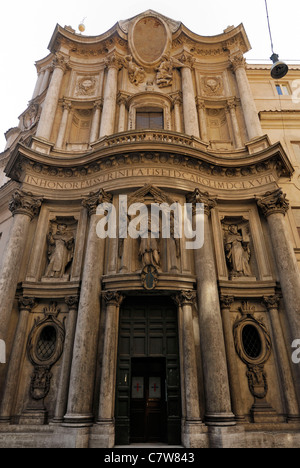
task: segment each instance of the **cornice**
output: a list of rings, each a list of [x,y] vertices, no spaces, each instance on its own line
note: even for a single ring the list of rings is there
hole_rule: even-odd
[[[145,167],[165,167],[195,172],[201,175],[222,180],[241,179],[246,179],[253,176],[260,176],[274,171],[276,178],[283,177],[290,177],[294,171],[289,159],[280,143],[275,144],[257,153],[249,154],[247,151],[223,155],[202,150],[194,146],[195,140],[186,138],[186,144],[169,142],[167,138],[175,136],[166,132],[151,134],[155,137],[164,137],[159,139],[142,139],[144,132],[127,132],[134,137],[132,141],[112,144],[112,139],[106,138],[102,141],[102,145],[88,153],[70,158],[69,154],[58,157],[51,155],[42,154],[20,144],[15,148],[5,169],[7,176],[15,181],[22,182],[22,174],[27,173],[48,179],[54,178],[58,180],[76,180],[89,177],[96,177],[109,170],[121,170],[126,168]]]

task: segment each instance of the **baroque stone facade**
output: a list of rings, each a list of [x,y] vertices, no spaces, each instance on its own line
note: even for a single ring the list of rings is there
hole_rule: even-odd
[[[0,338],[6,345],[6,364],[0,364],[0,447],[111,447],[149,441],[193,447],[300,447],[300,365],[292,359],[293,343],[300,338],[300,206],[299,202],[300,140],[296,130],[300,113],[300,103],[293,98],[293,80],[300,79],[300,67],[292,66],[286,82],[275,83],[270,77],[270,67],[247,65],[244,55],[251,48],[243,26],[229,28],[217,37],[204,37],[190,31],[182,24],[150,10],[131,19],[118,22],[109,32],[93,38],[77,34],[69,27],[57,27],[49,44],[50,55],[37,62],[38,79],[32,99],[20,119],[20,127],[7,131],[7,147],[0,157],[0,256]],[[149,231],[149,211],[152,205],[191,204],[194,226],[198,218],[197,204],[203,205],[204,241],[202,248],[186,249],[188,235],[176,236],[174,214],[170,219],[170,236],[163,237],[159,216],[155,236],[124,237],[118,228],[116,236],[99,237],[99,222],[114,208],[120,223],[121,201],[126,194],[128,206],[142,203],[147,209],[145,233]],[[129,210],[127,222],[137,221]],[[106,207],[100,215],[97,209],[102,203]]]

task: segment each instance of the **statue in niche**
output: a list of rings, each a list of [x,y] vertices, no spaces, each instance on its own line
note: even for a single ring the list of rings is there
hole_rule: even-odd
[[[130,82],[137,86],[139,84],[143,82],[144,82],[146,74],[145,75],[145,70],[134,63],[131,55],[129,55],[125,57],[125,62],[128,69],[129,78]]]
[[[48,258],[49,262],[45,274],[44,278],[52,278],[69,280],[69,275],[66,274],[67,269],[70,265],[73,259],[75,239],[73,229],[70,229],[69,225],[65,223],[60,223],[56,221],[52,221],[50,230],[47,236],[48,252]]]
[[[225,235],[225,250],[227,263],[230,270],[231,277],[248,277],[253,276],[250,265],[251,252],[250,247],[250,238],[243,231],[239,229],[239,226],[235,224],[228,225],[228,230]]]
[[[139,255],[142,260],[143,267],[150,265],[152,265],[156,267],[160,267],[160,252],[158,242],[158,238],[151,237],[155,234],[151,227],[151,221],[149,218],[148,227],[148,234],[147,238],[141,237],[140,240],[140,244]],[[158,234],[160,233],[155,233]]]

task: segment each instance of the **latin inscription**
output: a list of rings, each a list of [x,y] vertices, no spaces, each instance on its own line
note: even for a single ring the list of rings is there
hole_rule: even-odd
[[[137,177],[145,177],[149,176],[156,177],[167,177],[186,181],[196,183],[205,187],[218,190],[245,190],[269,184],[275,181],[273,175],[271,174],[255,178],[242,180],[240,179],[228,181],[229,180],[218,180],[181,170],[162,168],[137,168],[133,169],[116,170],[104,173],[98,176],[86,179],[82,179],[77,181],[73,180],[51,180],[32,175],[27,174],[25,178],[24,182],[37,187],[53,190],[80,190],[90,188],[109,181]]]

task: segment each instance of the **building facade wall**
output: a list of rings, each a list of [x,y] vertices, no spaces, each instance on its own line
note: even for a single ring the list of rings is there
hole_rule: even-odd
[[[0,291],[0,338],[6,341],[7,364],[1,366],[0,445],[112,447],[120,439],[118,411],[120,391],[130,392],[130,374],[121,385],[122,367],[119,360],[119,316],[128,301],[141,296],[149,304],[163,296],[177,309],[180,374],[181,422],[180,443],[187,447],[290,445],[299,446],[299,366],[292,361],[292,343],[300,337],[299,151],[297,125],[300,104],[293,99],[293,83],[300,71],[294,66],[285,85],[291,94],[279,98],[276,86],[265,67],[246,65],[244,54],[251,48],[243,26],[226,29],[220,37],[204,38],[188,31],[183,24],[149,11],[120,23],[97,39],[78,35],[70,28],[57,27],[49,46],[50,55],[37,63],[38,80],[27,110],[21,115],[19,128],[7,132],[7,147],[0,157],[5,167],[0,208],[1,256]],[[97,205],[111,203],[119,216],[120,200],[126,194],[128,206],[141,202],[149,208],[153,204],[202,204],[205,240],[202,248],[186,250],[187,237],[159,237],[145,248],[140,239],[99,238]],[[146,348],[139,354],[131,353],[124,368],[131,372],[131,359],[172,359],[164,347]],[[162,128],[136,128],[140,112],[162,114]],[[252,350],[245,344],[247,331],[257,345]],[[170,405],[172,381],[167,374],[166,383]],[[123,414],[127,426],[131,415],[128,407]],[[146,42],[152,34],[155,48]]]

